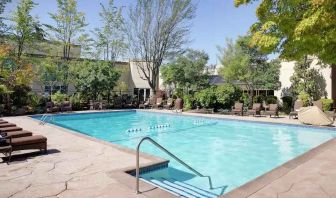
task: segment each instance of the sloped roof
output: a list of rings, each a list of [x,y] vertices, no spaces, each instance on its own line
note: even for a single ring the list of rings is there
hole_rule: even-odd
[[[210,85],[220,85],[225,83],[226,82],[222,76],[220,75],[211,75],[209,81]],[[239,81],[233,81],[233,84],[239,85],[243,85],[245,84]]]

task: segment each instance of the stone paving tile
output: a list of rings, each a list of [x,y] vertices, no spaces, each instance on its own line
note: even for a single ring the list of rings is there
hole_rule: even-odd
[[[133,153],[123,151],[115,147],[86,139],[56,127],[48,125],[42,126],[28,117],[17,117],[3,118],[36,134],[45,135],[48,139],[48,147],[49,153],[45,155],[38,153],[32,156],[18,158],[14,157],[11,164],[0,163],[0,197],[77,197],[145,197],[142,195],[136,195],[132,189],[117,182],[109,173],[123,168],[135,166],[135,157]],[[154,161],[148,158],[142,158],[140,163],[147,163]],[[15,151],[14,155],[23,153]]]
[[[286,174],[258,189],[255,189],[254,192],[246,196],[245,195],[241,196],[241,192],[238,192],[239,189],[236,190],[237,193],[229,193],[229,196],[223,196],[226,197],[239,197],[262,198],[305,198],[330,198],[336,197],[336,151],[335,147],[333,146],[328,149],[323,150],[318,154],[307,161],[301,164],[297,167],[290,171]],[[334,145],[336,145],[336,140],[330,142]]]
[[[147,194],[135,195],[133,184],[126,184],[121,182],[120,178],[114,178],[112,172],[131,167],[134,167],[135,158],[134,153],[121,149],[117,146],[113,146],[97,140],[92,141],[90,138],[50,125],[46,125],[42,126],[28,117],[23,116],[21,117],[10,117],[5,119],[16,124],[24,129],[47,137],[49,154],[43,155],[38,153],[20,158],[14,158],[12,164],[0,163],[0,197],[95,197],[121,197],[125,198],[142,197],[146,197],[151,194],[151,197],[175,197],[170,194],[159,191],[153,191]],[[306,161],[299,162],[299,166],[280,177],[276,178],[276,174],[263,180],[269,183],[256,192],[250,195],[250,197],[322,197],[336,197],[336,140],[334,145],[330,146],[323,152]],[[205,115],[209,117],[221,117],[229,119],[236,119],[282,123],[301,124],[296,120],[285,118],[275,119],[231,116]],[[157,159],[142,157],[141,163],[146,164],[155,162]],[[282,167],[284,171],[298,163],[298,162]],[[237,195],[243,195],[243,191],[237,190]],[[196,115],[191,113],[184,113],[187,115]],[[20,151],[15,154],[23,154]]]

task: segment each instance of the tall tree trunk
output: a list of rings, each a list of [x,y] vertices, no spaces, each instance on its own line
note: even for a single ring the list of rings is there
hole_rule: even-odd
[[[66,43],[65,43],[63,47],[63,58],[66,59],[67,50]]]
[[[253,105],[254,90],[254,87],[247,82],[246,81],[246,86],[248,93],[249,99],[248,106],[250,109]]]
[[[18,47],[18,52],[17,56],[20,61],[22,55],[23,49],[23,42],[22,37],[20,40],[19,38]]]
[[[19,43],[18,49],[18,53],[17,56],[19,60],[21,59],[22,51],[22,47]]]
[[[70,38],[69,41],[67,49],[67,60],[71,59],[70,58],[70,48],[71,50]]]
[[[108,61],[109,59],[109,44],[107,44],[106,47],[106,56],[105,60]]]
[[[250,87],[249,94],[249,107],[250,109],[253,105],[254,91],[253,87]]]
[[[336,108],[336,64],[332,64],[331,67],[331,98],[332,98],[334,102],[333,106]]]
[[[150,97],[154,97],[156,94],[156,88],[150,88]]]

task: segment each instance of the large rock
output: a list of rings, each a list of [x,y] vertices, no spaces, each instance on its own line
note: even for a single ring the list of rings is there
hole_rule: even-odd
[[[326,114],[317,107],[315,106],[313,106],[309,107],[302,107],[298,113],[298,117],[299,121],[305,124],[321,126],[325,126],[332,125],[333,123],[333,121],[329,118],[327,114]]]

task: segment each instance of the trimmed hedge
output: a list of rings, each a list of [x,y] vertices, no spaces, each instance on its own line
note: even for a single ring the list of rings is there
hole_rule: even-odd
[[[331,99],[321,99],[323,110],[324,111],[330,111],[332,108],[333,104],[333,100]]]

